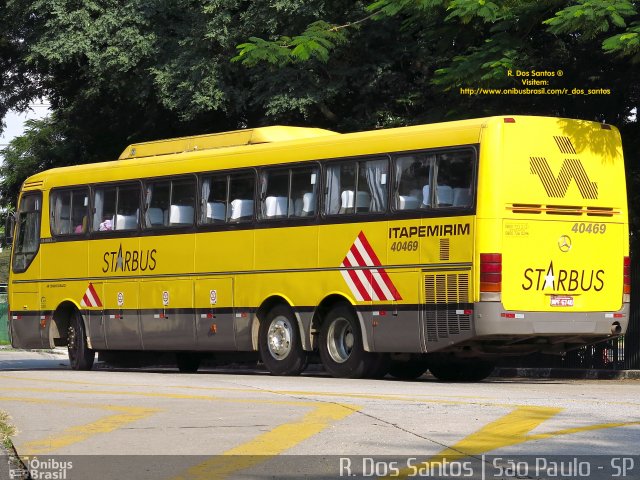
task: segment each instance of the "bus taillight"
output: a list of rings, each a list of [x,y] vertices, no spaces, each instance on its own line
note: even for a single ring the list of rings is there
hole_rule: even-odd
[[[631,262],[629,256],[625,256],[623,266],[623,293],[626,295],[630,295],[631,289]],[[629,301],[627,298],[625,301]]]
[[[486,254],[480,254],[480,293],[501,293],[502,271],[502,255],[498,253],[490,253]]]

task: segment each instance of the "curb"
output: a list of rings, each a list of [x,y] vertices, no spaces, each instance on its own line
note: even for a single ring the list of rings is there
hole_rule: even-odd
[[[499,368],[495,369],[491,376],[505,378],[526,378],[549,379],[576,379],[599,380],[640,380],[640,370],[615,370],[593,369],[577,369],[555,368]]]

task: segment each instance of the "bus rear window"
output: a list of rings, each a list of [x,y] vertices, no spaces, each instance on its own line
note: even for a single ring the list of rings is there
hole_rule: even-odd
[[[16,230],[16,237],[14,242],[12,270],[17,273],[26,271],[38,252],[39,246],[41,209],[42,199],[40,192],[36,193],[28,193],[22,196],[18,210]]]

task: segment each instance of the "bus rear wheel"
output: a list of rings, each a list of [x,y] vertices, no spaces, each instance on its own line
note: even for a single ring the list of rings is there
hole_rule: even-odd
[[[86,337],[84,324],[81,312],[75,311],[71,319],[67,332],[68,354],[70,365],[73,370],[91,370],[95,357],[95,351],[90,349]]]
[[[181,352],[176,354],[176,362],[179,372],[184,373],[196,373],[200,366],[201,362],[201,358],[198,354],[187,352]]]
[[[272,308],[259,326],[259,350],[262,361],[272,375],[283,376],[299,375],[307,366],[307,355],[302,346],[301,337],[295,314],[289,306],[279,304]]]
[[[445,359],[429,362],[429,370],[439,381],[456,382],[478,382],[488,377],[493,371],[495,366],[493,362],[478,358],[455,358]]]
[[[340,304],[333,308],[327,315],[321,327],[319,345],[319,351],[322,363],[326,371],[335,377],[348,378],[361,378],[369,375],[375,355],[369,353],[364,350],[360,325],[351,307],[345,304]]]
[[[423,359],[413,359],[406,361],[392,361],[389,370],[389,374],[395,378],[403,380],[413,380],[419,378],[427,371],[428,367],[427,362]]]

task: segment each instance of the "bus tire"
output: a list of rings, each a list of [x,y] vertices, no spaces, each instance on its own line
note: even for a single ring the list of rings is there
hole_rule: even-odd
[[[391,365],[391,361],[388,353],[370,353],[366,356],[370,357],[367,361],[366,371],[364,377],[372,379],[381,379],[385,377],[389,372]]]
[[[428,367],[427,363],[423,360],[410,360],[408,361],[393,361],[390,366],[389,370],[389,374],[395,378],[403,380],[413,380],[419,378],[427,371]]]
[[[201,363],[201,359],[199,355],[193,353],[185,352],[181,352],[176,354],[176,362],[179,372],[184,373],[196,373],[199,368]]]
[[[493,363],[483,359],[475,358],[454,359],[447,361],[439,361],[429,365],[430,372],[440,381],[453,382],[478,382],[488,377],[492,372],[495,366]]]
[[[364,350],[360,326],[356,316],[351,307],[345,304],[340,304],[331,309],[322,324],[320,332],[319,347],[320,358],[326,371],[334,377],[345,378],[361,378],[367,376],[370,370],[373,355]]]
[[[82,316],[80,312],[76,310],[73,314],[69,325],[67,334],[68,350],[68,354],[70,365],[73,370],[91,370],[95,359],[95,351],[90,349],[87,342],[84,324]]]
[[[260,322],[259,331],[259,351],[263,364],[272,375],[281,376],[291,376],[300,374],[307,367],[307,354],[302,347],[301,336],[295,314],[289,306],[282,304],[278,304],[270,310],[264,320]]]

